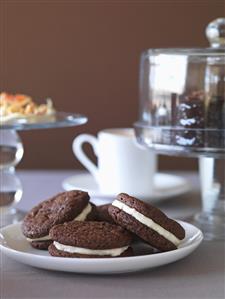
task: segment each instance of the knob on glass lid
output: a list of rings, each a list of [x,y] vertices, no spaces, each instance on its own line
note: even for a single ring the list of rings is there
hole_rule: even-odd
[[[209,24],[206,28],[206,35],[209,41],[210,45],[214,48],[225,48],[225,18],[219,18],[209,23]]]

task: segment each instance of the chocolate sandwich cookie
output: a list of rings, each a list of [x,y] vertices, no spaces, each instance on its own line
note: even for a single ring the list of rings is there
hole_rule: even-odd
[[[184,238],[185,236],[185,232],[181,225],[175,221],[169,218],[159,209],[126,194],[120,193],[109,208],[109,213],[116,223],[120,225],[130,231],[134,233],[152,246],[161,251],[167,251],[176,249]]]
[[[72,190],[74,191],[64,192],[59,194],[49,199],[42,202],[31,210],[25,217],[22,224],[22,231],[23,233],[34,248],[39,249],[47,249],[52,242],[49,236],[49,230],[55,225],[70,221],[76,220],[81,221],[94,219],[95,215],[95,206],[89,203],[89,196],[87,192],[76,190]]]
[[[101,205],[96,207],[97,214],[96,219],[98,221],[103,221],[108,222],[113,224],[114,223],[115,223],[111,216],[109,214],[108,209],[110,205],[111,207],[111,204],[104,204],[106,205]]]
[[[50,231],[50,236],[53,242],[48,248],[49,252],[52,256],[64,257],[93,258],[118,257],[133,255],[130,245],[132,238],[131,234],[123,228],[117,225],[104,222],[89,221],[85,222],[74,221],[55,226]]]

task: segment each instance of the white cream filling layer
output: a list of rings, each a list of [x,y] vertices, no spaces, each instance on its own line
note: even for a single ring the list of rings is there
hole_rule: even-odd
[[[91,204],[88,203],[88,204],[83,210],[74,220],[75,221],[84,221],[87,217],[87,215],[91,212],[92,208]]]
[[[92,209],[91,204],[88,203],[88,204],[78,216],[77,215],[73,221],[84,221],[89,213],[90,213]],[[50,236],[48,235],[43,237],[33,239],[29,238],[25,238],[28,239],[26,240],[30,242],[41,241],[47,241],[51,240]]]
[[[176,246],[177,246],[182,242],[176,236],[162,227],[151,219],[145,216],[133,208],[132,208],[128,206],[122,202],[118,200],[114,200],[112,203],[112,205],[118,208],[126,213],[130,215],[143,224],[155,231],[162,236],[171,242]]]
[[[64,245],[55,241],[53,243],[56,248],[61,251],[69,253],[74,253],[88,255],[98,255],[100,256],[107,255],[115,257],[113,256],[118,256],[122,254],[126,249],[127,251],[128,246],[123,247],[119,248],[110,249],[98,250],[84,248],[65,245]]]
[[[50,241],[51,240],[49,235],[46,236],[38,238],[30,239],[32,238],[27,238],[26,237],[27,241],[31,242],[35,241],[33,242],[38,241]]]

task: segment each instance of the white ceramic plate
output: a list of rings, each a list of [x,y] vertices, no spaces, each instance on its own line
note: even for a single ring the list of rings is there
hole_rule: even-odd
[[[147,201],[155,202],[168,199],[172,197],[178,196],[187,192],[190,191],[190,186],[188,182],[183,177],[162,173],[157,173],[154,178],[154,184],[155,188],[152,194],[146,195],[146,197],[140,199]],[[88,192],[91,197],[96,197],[100,199],[104,199],[109,202],[113,201],[112,200],[117,194],[113,195],[107,194],[103,194],[101,193],[95,180],[91,174],[87,173],[82,173],[84,174],[79,174],[68,178],[63,181],[62,185],[65,190],[68,191],[75,189],[80,189]],[[131,194],[134,196],[136,194]]]
[[[179,248],[176,250],[168,252],[129,257],[117,258],[101,258],[99,259],[95,258],[91,259],[85,258],[62,258],[49,256],[48,252],[33,249],[22,234],[21,231],[21,224],[13,224],[0,230],[0,248],[3,253],[15,260],[22,263],[36,267],[50,270],[71,272],[78,273],[101,274],[106,274],[123,273],[143,270],[169,264],[185,257],[195,250],[201,242],[203,238],[202,232],[194,226],[185,222],[178,221],[184,228],[186,233],[186,237]]]

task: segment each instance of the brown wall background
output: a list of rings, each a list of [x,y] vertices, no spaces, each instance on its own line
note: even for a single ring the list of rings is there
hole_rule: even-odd
[[[225,8],[224,1],[216,0],[196,0],[102,1],[69,1],[63,0],[41,1],[20,1],[0,0],[0,90],[26,93],[33,96],[36,100],[51,97],[57,109],[63,111],[80,112],[88,115],[89,121],[84,127],[50,130],[43,130],[21,133],[25,148],[25,155],[20,167],[27,168],[76,168],[81,167],[74,157],[71,150],[71,142],[77,134],[85,132],[94,134],[103,128],[110,127],[130,127],[137,118],[138,102],[138,76],[139,58],[141,51],[147,48],[176,47],[204,47],[208,44],[204,34],[205,26],[215,18],[224,16]],[[197,164],[195,160],[178,158],[162,157],[160,161],[160,168],[173,169],[193,169]]]

